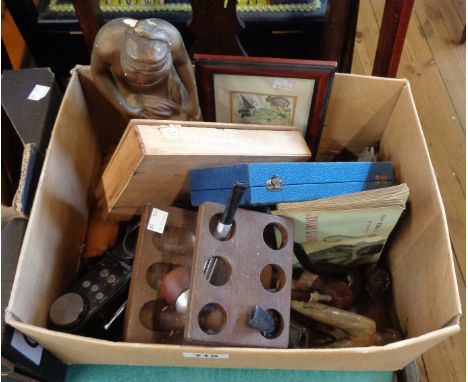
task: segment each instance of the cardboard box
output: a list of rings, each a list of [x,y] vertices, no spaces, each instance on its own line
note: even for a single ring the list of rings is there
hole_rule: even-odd
[[[33,202],[36,188],[50,136],[62,97],[62,93],[55,80],[55,76],[48,67],[18,70],[7,70],[2,73],[1,82],[2,95],[1,100],[2,140],[2,205],[12,206],[21,215],[28,215]]]
[[[319,350],[315,349],[266,349],[162,345],[152,344],[114,343],[44,329],[50,304],[59,294],[63,293],[75,273],[84,239],[89,211],[101,158],[101,150],[96,136],[103,136],[107,127],[124,129],[124,125],[113,124],[119,118],[99,96],[90,78],[89,69],[84,67],[76,70],[71,79],[56,122],[26,234],[6,318],[8,323],[36,340],[64,361],[70,363],[128,364],[291,369],[343,370],[389,370],[401,368],[425,351],[460,330],[459,322],[461,311],[445,214],[442,202],[408,82],[404,80],[384,79],[342,74],[336,75],[318,159],[325,160],[345,147],[356,154],[372,143],[380,140],[383,159],[393,163],[397,182],[406,182],[410,189],[410,201],[406,216],[400,223],[387,249],[392,276],[396,312],[408,339],[381,347]]]

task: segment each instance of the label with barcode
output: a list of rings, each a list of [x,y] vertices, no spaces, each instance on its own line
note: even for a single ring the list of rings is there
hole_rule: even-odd
[[[184,352],[183,355],[184,357],[189,358],[209,359],[228,359],[230,355],[226,354],[222,354],[206,353],[188,353]]]
[[[50,89],[50,87],[41,85],[35,85],[35,86],[28,96],[28,100],[38,101],[44,98],[48,93]]]
[[[164,232],[165,225],[168,217],[168,212],[160,210],[156,208],[153,208],[147,227],[147,229],[161,234]]]
[[[282,78],[275,78],[272,85],[273,89],[285,90],[292,91],[294,87],[294,80],[290,79]]]

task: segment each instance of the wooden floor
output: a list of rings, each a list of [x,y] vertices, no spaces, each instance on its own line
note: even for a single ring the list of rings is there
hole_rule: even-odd
[[[454,251],[458,282],[463,309],[465,315],[466,269],[466,161],[465,157],[466,141],[466,45],[460,43],[465,21],[466,0],[416,0],[397,77],[409,79],[441,191],[447,215],[452,246]],[[461,319],[462,333],[447,340],[435,348],[427,352],[418,361],[422,375],[420,381],[440,382],[465,381],[466,358],[465,353],[465,316]],[[385,0],[361,0],[352,72],[358,74],[371,74]]]

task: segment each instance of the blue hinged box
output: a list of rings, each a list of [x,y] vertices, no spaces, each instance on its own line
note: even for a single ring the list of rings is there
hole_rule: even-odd
[[[189,174],[191,191],[191,199],[192,205],[197,206],[207,201],[225,204],[229,197],[234,182],[245,182],[248,186],[241,200],[241,205],[265,205],[286,202],[296,202],[336,196],[344,194],[363,191],[393,185],[393,168],[391,162],[305,162],[303,163],[250,163],[192,170]]]

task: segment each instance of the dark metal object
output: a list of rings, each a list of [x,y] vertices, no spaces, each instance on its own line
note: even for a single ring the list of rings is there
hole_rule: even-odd
[[[224,205],[212,203],[204,203],[199,210],[195,249],[192,267],[191,290],[185,337],[189,341],[211,344],[229,344],[243,346],[268,347],[287,347],[289,327],[291,284],[293,226],[291,221],[276,216],[240,209],[235,213],[236,228],[234,234],[229,240],[223,241],[215,239],[209,225],[212,218],[223,211]],[[272,339],[265,338],[256,330],[246,324],[252,309],[256,304],[278,316],[278,331]],[[204,274],[204,268],[207,261],[214,257],[222,258],[219,262],[227,264],[225,283],[221,285],[210,285]],[[263,230],[270,224],[274,224],[282,234],[283,246],[276,250],[269,247],[263,240]],[[276,267],[279,282],[273,284],[274,274],[271,264]],[[214,322],[218,324],[214,331],[211,327]],[[209,313],[216,310],[217,315]],[[276,286],[273,290],[270,285]]]
[[[104,325],[104,329],[107,330],[108,330],[115,321],[118,317],[119,318],[126,308],[127,302],[126,300],[111,318],[108,323]]]

